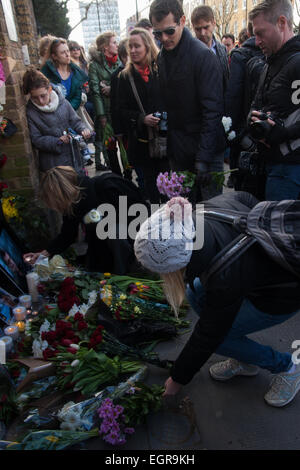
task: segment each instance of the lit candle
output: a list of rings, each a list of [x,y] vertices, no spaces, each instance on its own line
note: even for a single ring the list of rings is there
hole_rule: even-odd
[[[13,340],[16,340],[18,338],[19,334],[18,328],[15,326],[9,326],[4,329],[4,332],[6,336],[10,336]]]
[[[25,322],[23,321],[18,321],[14,323],[14,327],[15,326],[18,328],[19,332],[24,332],[25,328]]]
[[[21,321],[25,319],[26,317],[26,310],[24,306],[18,306],[13,309],[14,320],[15,319],[17,321]]]
[[[20,296],[19,299],[20,305],[25,307],[26,309],[30,309],[31,305],[31,296],[29,295],[22,295],[24,296]]]
[[[38,301],[38,292],[37,288],[38,280],[39,278],[37,273],[33,272],[31,272],[26,275],[27,284],[29,293],[31,296],[32,301],[34,302]]]
[[[30,315],[31,313],[31,309],[27,309],[27,312],[26,310],[27,315]]]
[[[36,311],[32,311],[32,315],[35,316],[39,315],[38,314],[38,311],[34,310]]]
[[[10,352],[12,350],[13,346],[13,341],[12,337],[8,336],[4,336],[0,338],[0,341],[3,341],[5,345],[6,354]]]

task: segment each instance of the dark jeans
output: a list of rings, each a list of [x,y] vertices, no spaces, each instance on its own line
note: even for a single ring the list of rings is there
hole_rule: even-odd
[[[289,199],[291,200],[295,200],[299,199],[300,193],[300,164],[290,165],[292,164],[267,164],[266,166],[267,178],[265,195],[267,200],[277,200],[277,201]]]

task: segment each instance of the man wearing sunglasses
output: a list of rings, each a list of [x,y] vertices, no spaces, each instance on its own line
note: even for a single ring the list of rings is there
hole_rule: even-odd
[[[200,41],[192,36],[185,26],[185,18],[181,4],[178,0],[154,0],[150,7],[149,18],[153,26],[153,35],[162,42],[162,47],[158,60],[159,73],[162,95],[168,116],[168,153],[171,169],[175,171],[194,171],[197,175],[197,201],[211,198],[222,192],[211,178],[211,171],[223,171],[224,158],[220,153],[220,145],[224,151],[225,145],[224,132],[221,121],[224,114],[223,83],[222,71],[218,60],[213,52]]]

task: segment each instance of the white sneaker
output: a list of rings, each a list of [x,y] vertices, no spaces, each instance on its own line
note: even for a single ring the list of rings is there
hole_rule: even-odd
[[[299,390],[300,388],[300,365],[295,367],[295,372],[291,373],[285,372],[275,375],[271,381],[270,384],[271,387],[264,397],[265,401],[270,405],[276,407],[282,407],[286,405],[291,402]]]
[[[245,376],[255,376],[258,374],[259,368],[256,366],[240,362],[232,358],[228,359],[228,360],[217,363],[210,367],[209,371],[211,376],[216,380],[222,381],[226,381],[238,375]]]

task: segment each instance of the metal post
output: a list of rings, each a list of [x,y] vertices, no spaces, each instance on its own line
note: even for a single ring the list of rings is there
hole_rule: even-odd
[[[138,6],[138,0],[136,0],[136,21],[137,23],[139,19]]]
[[[97,12],[98,17],[98,21],[99,33],[101,33],[100,17],[99,10],[99,5],[98,0],[96,0]]]

